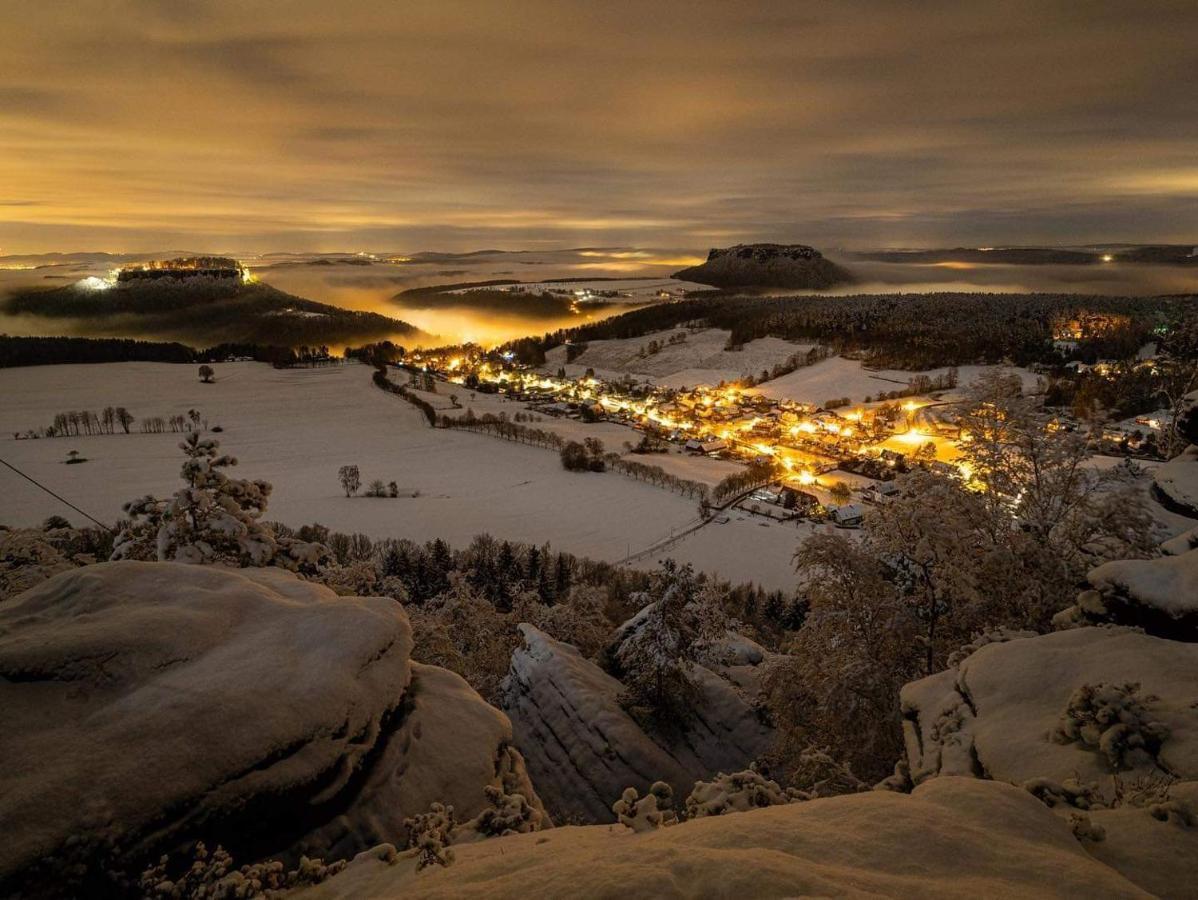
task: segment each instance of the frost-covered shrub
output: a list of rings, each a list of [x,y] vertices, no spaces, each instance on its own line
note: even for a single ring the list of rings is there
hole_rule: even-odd
[[[831,755],[829,748],[820,748],[809,746],[802,751],[791,771],[789,780],[797,798],[812,799],[866,791],[871,788],[853,773],[848,764],[840,762]]]
[[[502,789],[488,785],[483,791],[490,806],[481,811],[475,818],[464,824],[454,834],[455,843],[465,839],[468,832],[483,837],[494,837],[540,830],[544,814],[529,803],[524,795],[519,793],[505,793]]]
[[[429,812],[405,819],[404,824],[408,832],[408,849],[414,851],[417,861],[417,868],[421,869],[433,864],[448,866],[454,861],[454,853],[450,846],[453,840],[453,807],[438,803],[433,803]]]
[[[157,864],[146,869],[140,876],[139,885],[145,896],[183,900],[226,900],[273,897],[300,886],[318,884],[343,870],[347,864],[344,860],[326,864],[321,860],[302,856],[296,869],[288,871],[280,860],[273,860],[234,868],[234,862],[230,854],[219,846],[210,854],[204,843],[200,842],[195,847],[193,863],[185,871],[174,877],[168,874],[169,857],[163,855]]]
[[[1114,685],[1103,682],[1083,685],[1072,693],[1051,737],[1059,743],[1077,742],[1104,755],[1112,769],[1117,770],[1153,763],[1162,743],[1169,736],[1169,728],[1163,723],[1152,719],[1145,704],[1158,699],[1150,695],[1141,697],[1138,684]]]
[[[1075,778],[1068,778],[1060,782],[1047,778],[1034,778],[1024,782],[1023,787],[1051,808],[1066,806],[1084,810],[1103,808],[1106,804],[1097,784],[1082,782]]]
[[[678,818],[673,810],[673,795],[671,787],[667,784],[659,781],[654,783],[645,797],[640,798],[636,789],[631,786],[625,789],[620,799],[614,803],[612,808],[620,823],[639,833],[653,830],[675,824]]]
[[[747,811],[768,806],[787,804],[799,799],[798,791],[782,789],[775,781],[767,779],[755,770],[750,769],[730,774],[719,773],[712,782],[697,781],[691,793],[685,800],[686,818],[695,818]]]

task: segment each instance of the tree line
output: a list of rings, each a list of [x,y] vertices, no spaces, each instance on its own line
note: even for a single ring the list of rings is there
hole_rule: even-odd
[[[140,431],[144,433],[187,433],[207,430],[208,423],[199,410],[191,409],[185,414],[143,417],[139,421],[125,406],[107,406],[98,412],[90,410],[67,411],[56,414],[51,424],[40,429],[33,429],[13,434],[16,439],[28,439],[107,435],[119,433],[130,434],[134,425],[140,421]]]
[[[1103,321],[1104,327],[1084,332],[1068,355],[1091,363],[1100,358],[1125,358],[1134,354],[1137,348],[1192,313],[1192,296],[1122,297],[1061,294],[988,294],[947,292],[930,294],[884,294],[843,297],[741,297],[715,293],[674,303],[649,306],[598,322],[510,342],[503,347],[524,363],[541,365],[548,350],[567,343],[582,344],[592,340],[629,339],[682,326],[713,327],[730,331],[729,346],[733,347],[767,336],[823,343],[842,353],[861,354],[867,366],[914,369],[1012,361],[1018,364],[1066,362],[1053,343],[1057,325],[1063,321]]]

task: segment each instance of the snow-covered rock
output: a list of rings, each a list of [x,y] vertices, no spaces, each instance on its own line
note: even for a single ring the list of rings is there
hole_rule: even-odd
[[[1179,555],[1198,548],[1198,526],[1194,527],[1164,542],[1160,545],[1163,552],[1170,555]]]
[[[1087,813],[1095,824],[1107,829],[1105,841],[1084,841],[1085,848],[1149,890],[1193,886],[1193,860],[1198,857],[1198,829],[1155,820],[1145,808],[1128,804],[1124,796],[1132,786],[1154,780],[1173,781],[1170,797],[1184,798],[1198,792],[1198,644],[1165,640],[1123,627],[1088,627],[983,646],[954,668],[906,685],[902,692],[907,763],[914,783],[927,784],[937,776],[965,775],[1022,785],[1032,782],[1070,782],[1090,786],[1097,809]],[[1078,732],[1077,706],[1088,697],[1096,706],[1097,698],[1130,697],[1120,715],[1071,740],[1069,732]],[[1148,749],[1115,752],[1137,741],[1139,729],[1149,738]],[[1153,852],[1137,857],[1137,847],[1154,846]],[[1064,817],[1072,810],[1067,806],[1057,811]],[[1113,759],[1127,766],[1116,771]]]
[[[1174,545],[1180,554],[1145,560],[1119,560],[1106,563],[1090,571],[1086,577],[1092,589],[1081,594],[1074,606],[1064,611],[1054,620],[1064,625],[1106,623],[1137,626],[1156,636],[1177,640],[1198,641],[1198,549],[1183,550],[1182,546]]]
[[[403,842],[402,819],[427,809],[432,799],[449,800],[467,816],[485,806],[484,787],[509,785],[535,795],[510,744],[510,724],[454,674],[410,663],[411,632],[401,606],[386,598],[343,597],[279,569],[228,569],[169,563],[115,562],[63,572],[0,606],[0,834],[0,885],[61,873],[63,861],[89,865],[83,884],[112,856],[133,865],[196,839],[225,845],[241,863],[268,855],[292,859],[302,851],[347,856],[384,840]]]
[[[529,773],[550,813],[558,818],[613,822],[612,804],[628,786],[644,795],[656,780],[668,783],[677,797],[688,796],[696,780],[721,772],[742,770],[767,747],[772,731],[759,721],[749,700],[736,685],[707,668],[696,666],[692,673],[700,695],[695,716],[685,733],[667,737],[648,734],[618,703],[623,686],[571,646],[552,639],[531,625],[520,625],[523,643],[513,656],[502,705],[511,718],[517,746],[526,757]]]
[[[1103,757],[1078,743],[1058,743],[1051,737],[1074,691],[1087,684],[1139,683],[1143,696],[1156,695],[1150,709],[1171,731],[1160,750],[1159,766],[1140,766],[1131,773],[1169,772],[1184,780],[1198,779],[1198,645],[1158,639],[1128,628],[1084,628],[986,645],[951,669],[906,685],[901,691],[907,759],[916,784],[936,775],[977,775],[1020,784],[1032,778],[1045,777],[1060,781],[1076,775],[1081,781],[1109,781],[1112,771]]]
[[[1153,492],[1162,505],[1174,512],[1193,518],[1198,518],[1198,445],[1192,445],[1178,456],[1157,468],[1154,474]]]
[[[380,744],[379,761],[371,767],[352,806],[296,843],[295,849],[311,857],[343,859],[382,841],[403,844],[406,834],[404,819],[427,811],[436,801],[453,807],[457,821],[469,820],[487,805],[483,790],[487,785],[523,795],[536,809],[542,810],[541,802],[527,775],[523,758],[513,745],[512,726],[507,716],[487,703],[459,675],[444,669],[412,662],[411,679],[402,702],[402,717],[394,733]],[[543,818],[542,828],[552,824]]]
[[[1088,855],[1063,821],[1028,793],[1009,785],[946,777],[917,788],[912,795],[878,791],[759,809],[737,815],[714,816],[639,833],[617,826],[571,827],[489,840],[455,848],[455,861],[448,867],[430,866],[419,872],[411,856],[387,862],[383,853],[364,853],[339,874],[321,884],[294,893],[303,900],[343,898],[439,898],[616,897],[631,892],[644,897],[793,897],[797,896],[1008,897],[1144,897],[1149,895],[1111,868]]]

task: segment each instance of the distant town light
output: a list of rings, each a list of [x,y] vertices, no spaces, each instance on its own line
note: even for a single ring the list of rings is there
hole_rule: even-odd
[[[93,291],[101,291],[110,289],[112,285],[111,281],[95,276],[89,276],[77,282],[77,286],[83,289]]]
[[[1102,262],[1107,263],[1112,262],[1114,258],[1112,254],[1104,254],[1102,257]]]

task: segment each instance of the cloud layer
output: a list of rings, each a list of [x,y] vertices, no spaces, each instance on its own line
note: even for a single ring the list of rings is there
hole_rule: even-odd
[[[4,253],[57,249],[395,249],[635,245],[692,249],[750,239],[803,240],[825,246],[1198,239],[1198,6],[1191,2],[941,2],[604,2],[529,0],[511,3],[236,0],[49,3],[15,0],[0,38],[0,244]]]

